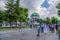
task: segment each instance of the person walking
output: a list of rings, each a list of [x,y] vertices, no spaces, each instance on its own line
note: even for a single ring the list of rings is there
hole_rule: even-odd
[[[46,24],[44,24],[44,29],[43,29],[45,36],[48,32],[48,25]]]
[[[52,24],[51,27],[51,32],[54,33],[54,24]]]
[[[51,24],[47,25],[49,26],[49,31],[51,31]]]
[[[49,28],[47,24],[45,22],[44,26],[43,31],[44,38],[42,39],[47,40],[48,28]]]
[[[41,33],[45,32],[44,31],[43,28],[44,30],[44,24],[41,24]]]
[[[57,29],[56,34],[58,34],[59,40],[60,40],[60,24]]]
[[[56,31],[57,31],[58,25],[57,23],[55,26]]]
[[[37,29],[37,35],[39,38],[40,34],[40,30],[41,28],[38,24]]]
[[[30,28],[32,28],[32,22],[30,22],[29,26],[30,24]]]

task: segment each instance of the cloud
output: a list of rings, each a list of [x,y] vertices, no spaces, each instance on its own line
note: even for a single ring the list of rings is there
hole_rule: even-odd
[[[6,6],[4,2],[2,1],[0,1],[0,10],[5,10],[5,6]]]
[[[33,12],[38,12],[40,8],[40,5],[45,1],[43,0],[21,0],[21,6],[26,7],[29,9],[29,18]],[[39,14],[40,14],[40,13],[39,12]]]
[[[60,16],[59,18],[57,14],[57,10],[56,6],[58,2],[59,4],[60,0],[59,1],[57,0],[50,0],[47,2],[51,5],[50,6],[49,8],[43,8],[38,6],[37,9],[38,13],[40,13],[40,18],[52,17],[54,17],[52,16],[56,17],[60,19]]]
[[[30,17],[33,12],[37,12],[40,16],[40,18],[43,18],[50,17],[54,16],[59,18],[57,14],[57,10],[56,6],[59,1],[60,3],[60,0],[48,0],[48,2],[50,5],[50,7],[48,8],[42,8],[41,5],[45,0],[20,0],[20,5],[23,7],[25,7],[29,9],[29,10],[28,14],[29,13],[28,17]],[[6,3],[6,0],[2,0],[2,1],[3,5],[2,5],[4,8],[3,4],[4,6],[5,4],[3,3]],[[0,4],[1,6],[1,3]],[[0,8],[1,8],[1,7],[0,6]]]
[[[26,7],[29,9],[29,18],[33,12],[37,12],[40,16],[41,19],[42,17],[45,18],[49,15],[50,11],[49,12],[47,8],[42,8],[41,5],[45,0],[21,0],[21,6]],[[52,4],[53,2],[50,0],[48,3]]]
[[[60,0],[49,0],[49,1],[51,4],[51,6],[47,9],[50,13],[47,15],[50,17],[54,16],[55,17],[59,18],[57,14],[57,10],[56,6],[58,2],[59,4]]]

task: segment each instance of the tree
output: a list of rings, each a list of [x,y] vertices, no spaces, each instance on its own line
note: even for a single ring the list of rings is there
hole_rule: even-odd
[[[5,12],[0,10],[0,26],[2,26],[3,21],[5,21],[6,16],[5,15],[6,13]]]
[[[28,18],[27,19],[28,15],[28,9],[26,8],[20,7],[19,3],[20,1],[21,0],[17,0],[15,4],[15,11],[16,15],[15,15],[18,21],[23,22],[27,22]]]
[[[58,11],[58,16],[60,16],[60,8]]]
[[[7,10],[6,11],[6,17],[7,17],[6,21],[10,23],[10,27],[11,25],[12,27],[11,22],[14,22],[16,19],[14,13],[14,0],[6,0],[8,1],[6,5]]]
[[[21,0],[16,0],[15,4],[14,1],[15,0],[8,0],[8,2],[6,8],[7,8],[6,12],[7,22],[11,23],[10,24],[10,26],[12,22],[16,22],[17,24],[17,21],[21,22],[25,22],[29,19],[27,18],[28,16],[28,9],[26,8],[20,7],[20,3],[19,5],[20,1]]]
[[[58,20],[58,23],[60,23],[60,20]]]
[[[51,20],[52,23],[54,24],[58,23],[58,19],[54,17],[52,17]]]
[[[60,9],[60,3],[58,3],[56,7],[56,8]]]
[[[20,9],[21,12],[19,20],[21,22],[27,22],[28,20],[28,9],[26,8],[22,8],[22,10]]]
[[[40,24],[40,26],[43,22],[42,18],[41,20],[40,18],[38,21]]]
[[[46,23],[46,21],[47,20],[43,19],[43,23]]]
[[[56,7],[58,10],[58,16],[60,16],[60,3],[58,3]]]
[[[46,18],[46,23],[49,24],[51,23],[51,21],[49,17]]]

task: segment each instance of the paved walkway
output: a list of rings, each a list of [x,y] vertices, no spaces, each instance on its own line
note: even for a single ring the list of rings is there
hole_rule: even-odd
[[[56,34],[54,33],[48,32],[48,34],[47,35],[41,34],[40,37],[35,36],[37,35],[37,33],[36,29],[17,29],[19,30],[15,30],[11,31],[13,30],[8,31],[4,31],[0,32],[0,40],[58,40],[58,38]]]

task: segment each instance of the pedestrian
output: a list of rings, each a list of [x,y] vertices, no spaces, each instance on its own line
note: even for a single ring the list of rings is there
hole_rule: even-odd
[[[32,28],[32,23],[30,23],[30,28]]]
[[[49,31],[51,31],[51,24],[47,25],[49,26]]]
[[[40,28],[41,28],[38,24],[37,29],[37,35],[39,38],[40,34]]]
[[[54,33],[54,24],[52,24],[51,27],[51,32]]]
[[[44,29],[43,29],[45,36],[48,32],[48,25],[46,24],[44,24]]]
[[[41,27],[41,33],[45,32],[43,31],[44,27],[44,24],[42,24]]]
[[[60,24],[57,29],[56,34],[58,34],[59,40],[60,40]]]
[[[57,23],[55,26],[56,31],[57,31],[58,25]]]

